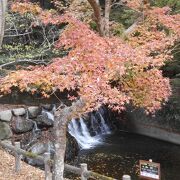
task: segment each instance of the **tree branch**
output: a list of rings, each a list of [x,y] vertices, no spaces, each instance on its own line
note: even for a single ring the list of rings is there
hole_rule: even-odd
[[[32,33],[32,31],[30,32],[23,33],[11,35],[6,35],[3,37],[15,37],[28,35]]]
[[[66,115],[67,120],[71,120],[72,118],[79,117],[79,115],[83,113],[83,107],[85,106],[85,102],[81,99],[78,100],[72,103],[73,104],[69,107],[65,106],[62,110],[61,107],[61,106],[56,109],[56,116],[58,116],[64,114],[65,117]]]
[[[0,65],[0,69],[1,69],[7,66],[11,65],[15,65],[19,63],[26,63],[36,65],[40,65],[40,64],[44,65],[48,65],[46,63],[39,60],[18,60],[10,62]]]
[[[140,16],[129,28],[124,31],[123,35],[126,36],[127,36],[133,33],[136,28],[139,24],[139,23],[143,21],[144,17],[142,16]]]

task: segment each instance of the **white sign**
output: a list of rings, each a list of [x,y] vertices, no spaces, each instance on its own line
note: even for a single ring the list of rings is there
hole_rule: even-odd
[[[160,180],[160,165],[161,164],[152,162],[141,160],[140,161],[140,177],[142,177],[148,179],[156,180]]]

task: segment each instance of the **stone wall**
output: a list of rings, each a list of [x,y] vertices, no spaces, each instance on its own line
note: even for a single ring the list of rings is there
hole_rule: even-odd
[[[21,148],[28,151],[41,155],[50,150],[52,157],[54,152],[54,147],[53,143],[54,139],[53,131],[54,115],[54,105],[47,104],[45,105],[24,107],[26,106],[13,106],[11,105],[7,106],[5,105],[0,107],[0,140],[8,140],[12,142],[17,141],[21,141]],[[71,137],[67,131],[67,141],[66,160],[69,161],[73,160],[77,154],[79,149],[76,140],[72,137]],[[41,166],[44,163],[39,161],[29,159],[25,159],[29,164]]]
[[[0,139],[6,139],[11,138],[13,134],[20,133],[25,133],[33,130],[34,127],[35,129],[35,125],[36,123],[42,126],[52,126],[53,124],[53,120],[48,118],[47,111],[50,110],[50,114],[52,109],[51,105],[48,107],[43,107],[44,110],[42,112],[42,107],[35,106],[31,106],[26,108],[22,107],[6,110],[0,111]]]
[[[119,118],[119,125],[117,122],[118,129],[127,131],[144,135],[148,136],[180,145],[180,79],[176,78],[171,80],[173,94],[170,98],[166,105],[163,106],[162,109],[156,112],[155,116],[148,115],[145,113],[143,109],[134,109],[133,107],[129,106],[127,107],[127,111],[119,115],[115,115],[115,118]]]

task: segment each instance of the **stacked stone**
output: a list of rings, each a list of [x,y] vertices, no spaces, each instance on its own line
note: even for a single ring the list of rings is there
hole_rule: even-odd
[[[15,133],[24,133],[32,130],[34,126],[35,123],[42,126],[53,126],[53,120],[48,117],[47,113],[42,111],[42,107],[35,106],[31,106],[26,109],[24,108],[20,108],[9,110],[1,111],[0,114],[0,140],[7,139],[9,139],[12,135],[12,131]],[[43,107],[45,109],[52,110],[52,105],[47,106],[47,105]],[[9,126],[11,125],[12,127]]]
[[[49,151],[53,156],[54,151],[53,140],[54,142],[53,136],[52,129],[54,121],[53,110],[54,112],[53,105],[45,104],[47,105],[36,106],[32,106],[25,108],[23,107],[9,110],[5,110],[0,112],[0,140],[7,141],[7,143],[12,143],[9,141],[13,136],[17,138],[18,136],[18,141],[21,141],[21,148],[27,151],[40,155],[44,155],[45,152]],[[79,149],[78,145],[75,139],[67,133],[67,144],[66,155],[65,159],[68,161],[72,160],[77,154]],[[29,158],[24,159],[31,165],[43,166],[41,165],[45,162]]]

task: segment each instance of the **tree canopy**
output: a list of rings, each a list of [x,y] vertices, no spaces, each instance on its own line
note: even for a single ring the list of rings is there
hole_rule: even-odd
[[[135,107],[144,108],[147,113],[152,113],[161,108],[162,104],[166,102],[171,94],[170,80],[162,75],[161,67],[167,61],[172,59],[172,51],[177,41],[179,41],[180,29],[179,19],[180,15],[172,13],[170,7],[153,7],[151,1],[145,0],[126,0],[128,1],[108,0],[103,1],[95,0],[81,0],[63,1],[54,0],[50,3],[54,9],[43,9],[38,4],[28,0],[15,0],[9,2],[12,16],[8,31],[17,33],[15,34],[10,34],[11,37],[22,36],[23,42],[31,44],[32,40],[31,34],[36,30],[37,33],[41,28],[41,32],[33,35],[35,48],[42,46],[49,49],[43,49],[44,52],[49,51],[63,51],[64,53],[53,58],[46,63],[43,60],[40,65],[24,67],[16,66],[17,69],[8,73],[5,77],[0,77],[0,94],[2,95],[11,93],[15,88],[22,92],[28,92],[32,94],[39,94],[44,98],[48,98],[53,94],[66,92],[68,94],[67,98],[72,102],[71,106],[57,109],[55,113],[54,124],[54,145],[55,151],[54,158],[53,179],[63,180],[64,162],[64,157],[66,145],[66,129],[68,120],[77,115],[90,111],[95,110],[101,106],[106,105],[114,110],[123,111],[127,104],[131,103]],[[132,24],[127,23],[121,30],[115,29],[118,33],[113,33],[112,29],[119,24],[110,18],[112,7],[125,7],[130,11],[137,16]],[[14,24],[15,17],[28,21],[27,27],[20,23],[18,26],[21,31],[19,32]],[[11,39],[13,45],[15,39]],[[41,0],[39,4],[44,5]],[[13,63],[20,62],[15,60]],[[77,10],[81,11],[80,15]],[[3,11],[0,16],[4,15]],[[5,66],[1,64],[1,68]],[[13,26],[12,30],[10,24]],[[35,64],[35,61],[31,61]]]
[[[10,93],[13,87],[17,87],[21,92],[26,91],[32,93],[40,93],[43,97],[47,98],[58,91],[68,91],[70,100],[81,98],[85,100],[86,104],[84,111],[88,111],[99,107],[103,104],[107,104],[110,107],[116,110],[124,110],[125,104],[130,103],[137,107],[145,108],[147,112],[153,113],[157,110],[161,108],[162,103],[166,101],[171,94],[171,90],[169,80],[163,76],[160,67],[168,60],[172,58],[171,53],[171,49],[179,36],[179,14],[172,15],[170,7],[150,7],[148,3],[144,3],[143,21],[139,23],[134,31],[125,37],[101,37],[98,33],[93,31],[88,25],[73,17],[73,13],[68,12],[61,14],[58,12],[50,10],[44,10],[37,5],[30,2],[20,2],[14,1],[11,5],[11,11],[22,15],[28,13],[32,14],[36,17],[32,23],[34,27],[38,26],[40,22],[47,26],[51,24],[56,25],[64,24],[65,28],[60,34],[58,40],[55,41],[54,48],[58,49],[62,49],[68,52],[66,56],[54,58],[51,63],[46,66],[32,66],[25,69],[12,72],[5,77],[1,79],[0,89],[3,94]],[[126,5],[139,11],[142,8],[138,1],[127,1]],[[72,93],[76,91],[76,95]]]

